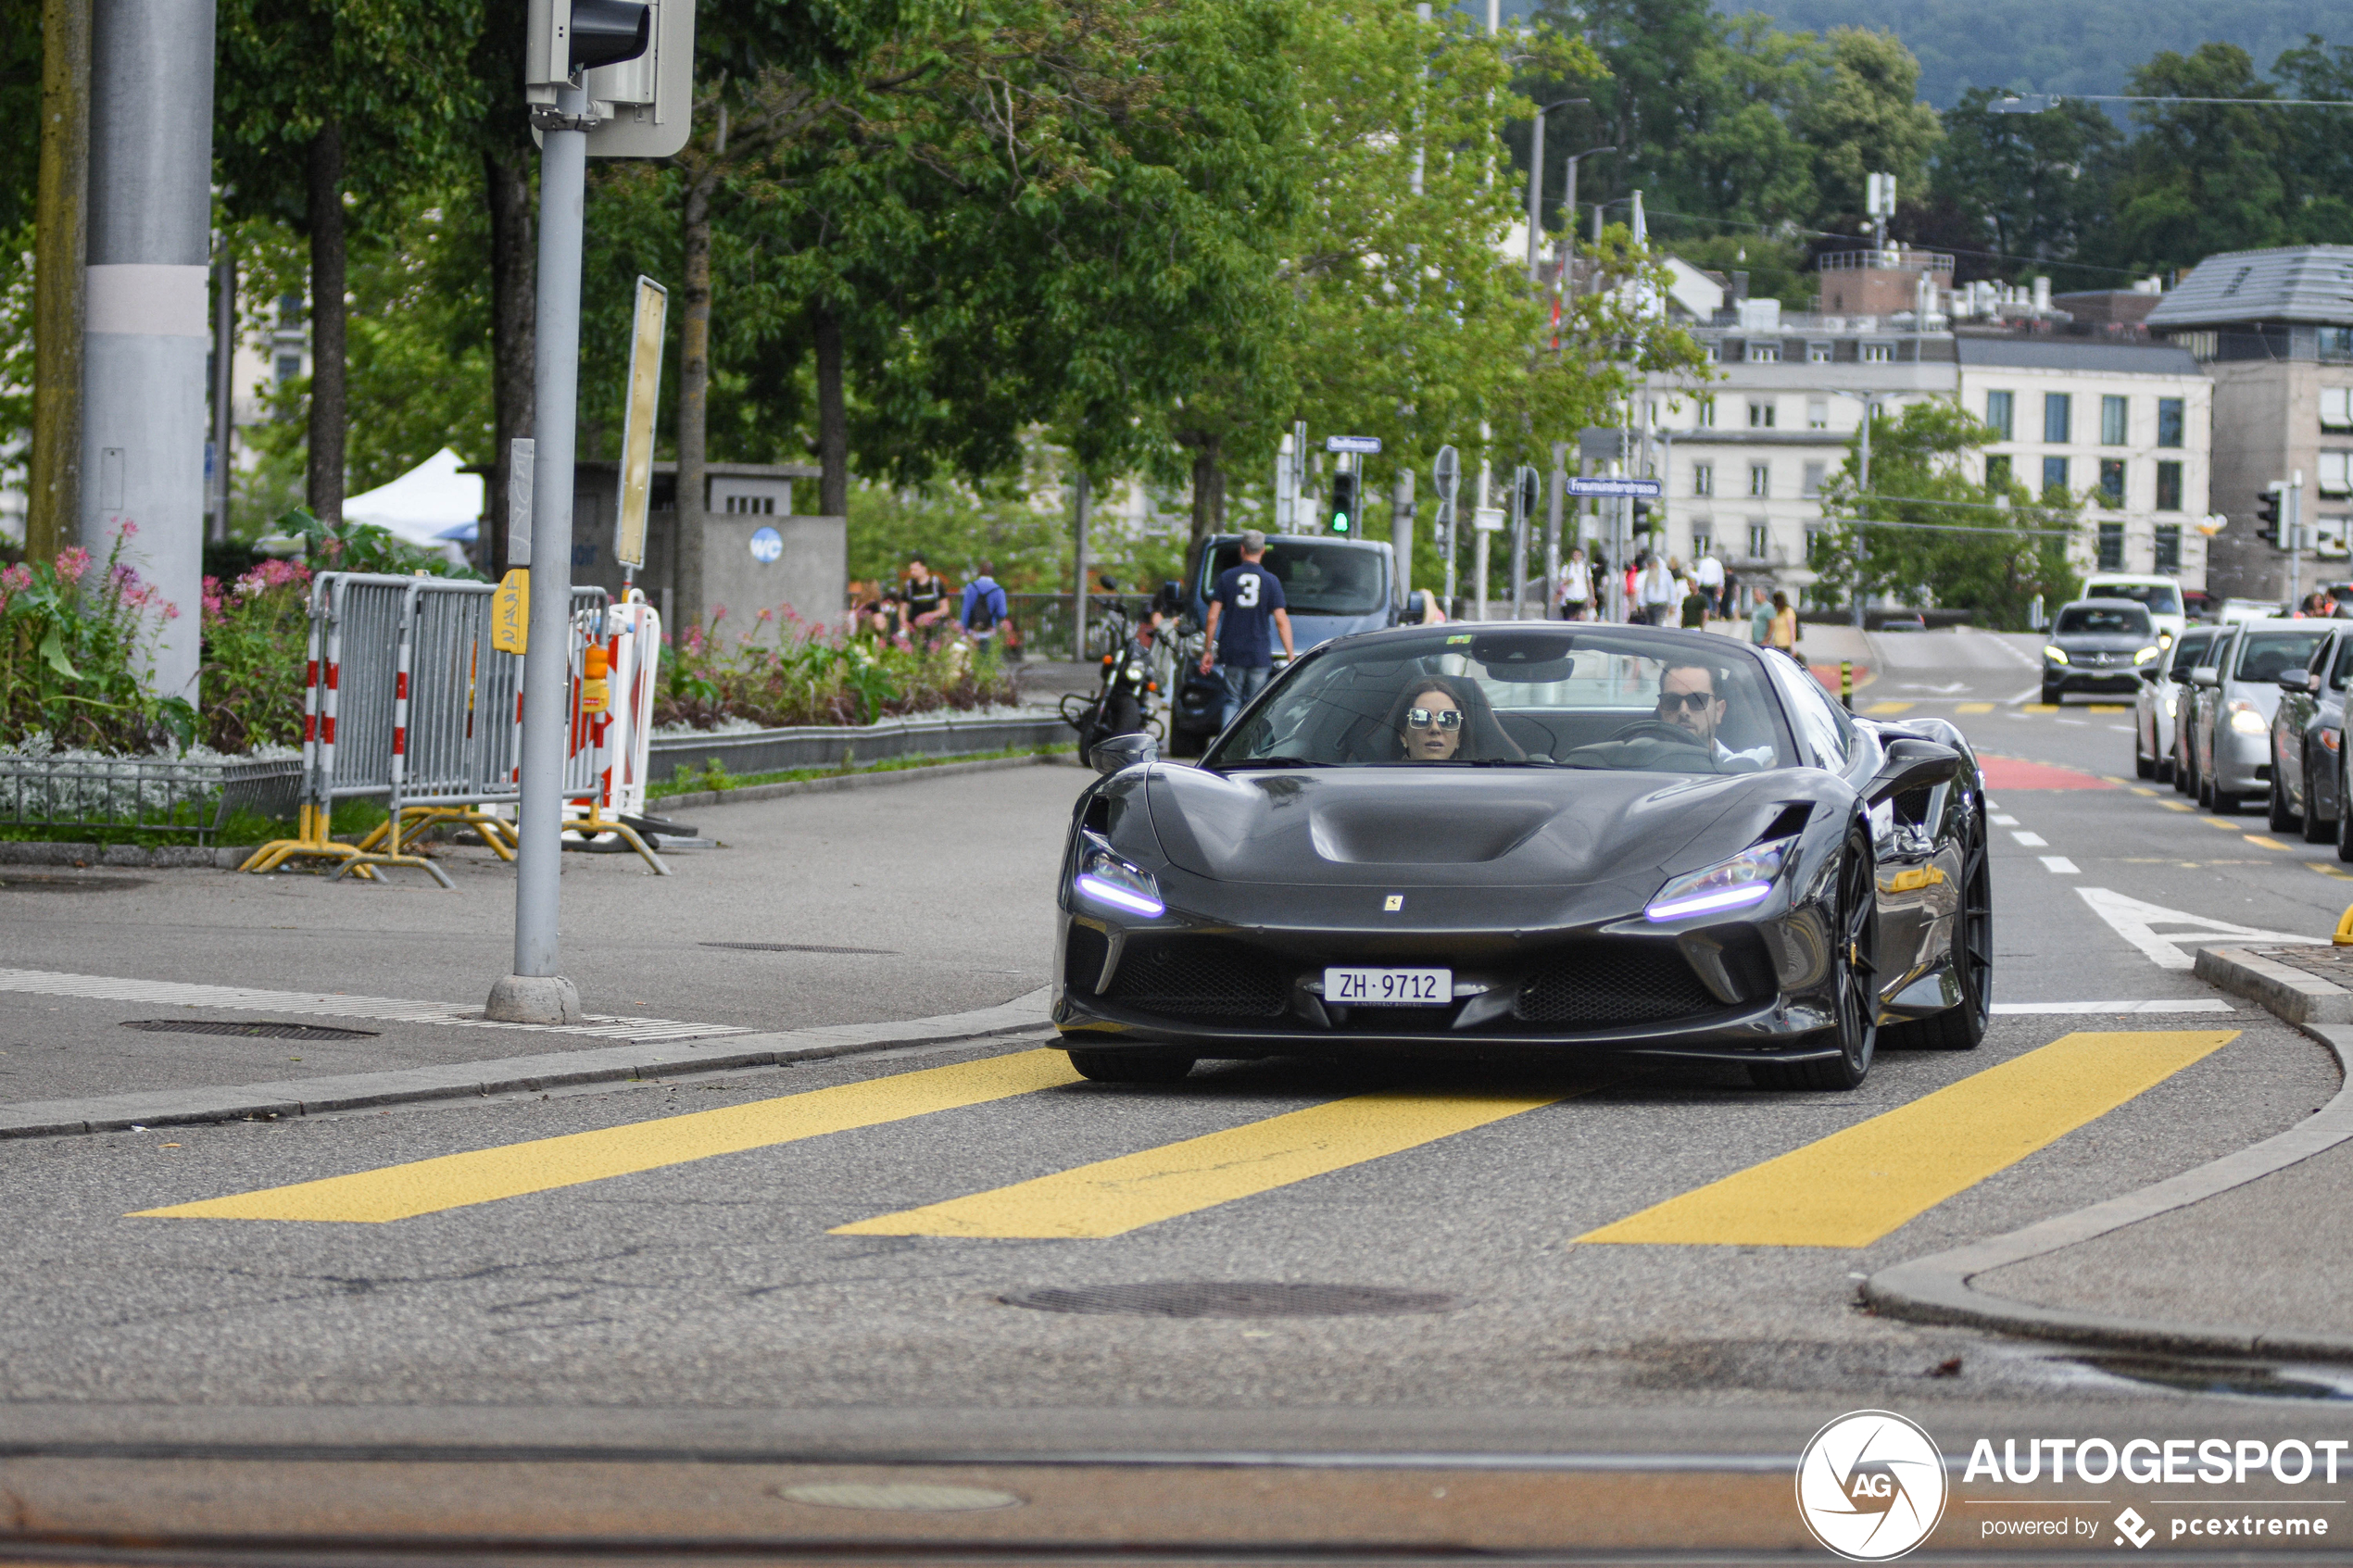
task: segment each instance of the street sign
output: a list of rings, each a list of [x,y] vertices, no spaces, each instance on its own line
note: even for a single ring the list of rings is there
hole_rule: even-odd
[[[1327,453],[1345,453],[1367,455],[1378,455],[1382,449],[1381,438],[1375,436],[1335,435],[1327,437],[1326,447]]]
[[[643,568],[666,314],[666,290],[642,274],[637,281],[619,471],[619,502],[616,512],[614,551],[615,560],[632,571]]]
[[[1459,458],[1455,448],[1449,445],[1441,447],[1434,459],[1433,470],[1434,487],[1441,500],[1451,504],[1457,493],[1459,483]]]
[[[1567,478],[1567,493],[1576,495],[1657,497],[1662,495],[1661,482],[1654,479],[1625,477]]]
[[[1480,532],[1493,532],[1503,529],[1506,514],[1502,508],[1476,508],[1474,511],[1474,527]]]
[[[1625,447],[1625,432],[1617,429],[1602,427],[1587,427],[1579,432],[1579,442],[1580,458],[1601,461],[1617,460],[1623,458]]]
[[[515,568],[507,572],[494,596],[492,628],[493,647],[496,651],[515,655],[525,655],[528,650],[530,583],[528,569]]]

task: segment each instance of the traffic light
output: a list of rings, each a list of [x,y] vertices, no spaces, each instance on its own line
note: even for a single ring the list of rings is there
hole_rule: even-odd
[[[1360,476],[1353,472],[1344,471],[1333,475],[1328,515],[1328,528],[1333,534],[1353,535],[1357,521],[1360,487]]]
[[[2275,546],[2279,543],[2282,516],[2282,494],[2274,488],[2259,494],[2256,505],[2256,513],[2259,522],[2258,536],[2267,542]]]
[[[527,101],[535,106],[554,106],[558,88],[577,78],[590,100],[595,122],[588,132],[588,155],[606,157],[668,157],[682,149],[689,133],[693,104],[694,0],[528,0],[524,83]]]
[[[1631,499],[1631,533],[1638,536],[1650,532],[1655,525],[1649,519],[1654,506],[1647,498],[1637,496]]]

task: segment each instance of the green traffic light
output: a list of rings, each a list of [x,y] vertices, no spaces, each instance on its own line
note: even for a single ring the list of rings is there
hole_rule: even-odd
[[[1331,523],[1332,531],[1336,533],[1344,533],[1350,530],[1350,520],[1347,513],[1335,513]]]

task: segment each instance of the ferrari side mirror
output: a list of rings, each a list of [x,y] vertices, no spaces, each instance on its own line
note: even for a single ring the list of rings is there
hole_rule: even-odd
[[[1949,782],[1957,775],[1961,766],[1961,755],[1951,746],[1919,738],[1899,737],[1887,743],[1884,759],[1864,792],[1868,805],[1875,805],[1907,792]]]
[[[1106,737],[1094,743],[1090,750],[1090,759],[1099,773],[1109,775],[1140,763],[1149,763],[1158,759],[1158,746],[1153,737],[1146,734],[1129,734]]]

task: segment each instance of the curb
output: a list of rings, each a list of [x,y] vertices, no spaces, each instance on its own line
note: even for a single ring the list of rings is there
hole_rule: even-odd
[[[2013,1232],[1878,1271],[1859,1286],[1861,1299],[1884,1315],[1916,1322],[1951,1323],[2079,1344],[2172,1354],[2259,1355],[2304,1360],[2353,1360],[2353,1336],[2223,1324],[2182,1324],[2016,1301],[1972,1287],[1972,1276],[2070,1247],[2243,1185],[2353,1139],[2353,1026],[2307,1022],[2298,1027],[2331,1049],[2347,1080],[2329,1104],[2293,1127],[2234,1153],[2143,1188]]]
[[[0,1141],[258,1118],[271,1119],[662,1076],[717,1073],[854,1054],[904,1045],[947,1043],[1046,1028],[1046,987],[998,1007],[899,1022],[847,1025],[769,1034],[711,1037],[702,1049],[693,1040],[553,1052],[445,1066],[229,1086],[140,1093],[0,1106]]]
[[[1062,749],[1036,754],[857,771],[837,776],[746,785],[723,791],[704,791],[648,798],[648,810],[679,809],[746,802],[1038,765],[1076,765],[1076,751]]]
[[[254,846],[232,847],[170,846],[149,848],[133,846],[79,843],[0,841],[0,865],[147,868],[179,868],[195,867],[233,870],[253,855]]]
[[[2246,948],[2200,947],[2195,960],[2194,975],[2225,991],[2252,999],[2291,1024],[2353,1024],[2353,992]]]

